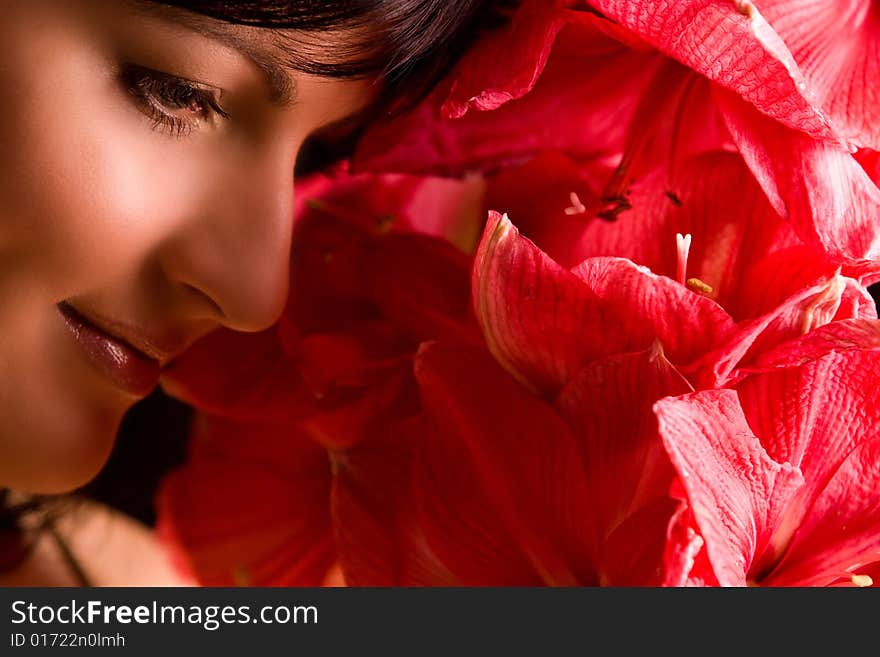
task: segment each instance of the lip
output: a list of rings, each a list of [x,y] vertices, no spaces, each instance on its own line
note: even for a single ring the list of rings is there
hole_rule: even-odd
[[[66,302],[62,302],[56,305],[72,337],[79,346],[88,361],[122,390],[139,397],[146,397],[158,383],[162,366],[159,357],[151,355],[131,344],[128,340],[101,327],[94,321]]]

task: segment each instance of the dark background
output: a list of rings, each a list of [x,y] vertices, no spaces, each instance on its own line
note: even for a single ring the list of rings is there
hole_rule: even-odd
[[[182,462],[185,457],[188,429],[193,412],[189,406],[169,397],[158,388],[154,393],[135,405],[124,418],[114,450],[107,464],[98,477],[80,491],[84,495],[119,509],[149,525],[155,522],[153,499],[158,483],[164,474]],[[880,283],[869,288],[875,300],[880,305]]]

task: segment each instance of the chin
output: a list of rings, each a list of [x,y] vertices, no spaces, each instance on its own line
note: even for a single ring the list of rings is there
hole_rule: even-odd
[[[7,421],[0,424],[0,486],[34,494],[57,494],[71,492],[94,479],[109,459],[123,413],[118,411],[88,411],[79,407],[75,413],[59,413],[49,416],[44,415],[13,427]],[[31,426],[31,431],[22,431],[20,426]]]

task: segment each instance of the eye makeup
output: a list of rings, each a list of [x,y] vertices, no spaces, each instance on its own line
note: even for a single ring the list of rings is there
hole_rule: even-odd
[[[153,122],[153,129],[178,137],[186,137],[203,122],[210,122],[216,118],[229,119],[229,114],[219,105],[218,90],[200,83],[149,68],[130,64],[122,66],[120,75],[123,85],[139,107]]]

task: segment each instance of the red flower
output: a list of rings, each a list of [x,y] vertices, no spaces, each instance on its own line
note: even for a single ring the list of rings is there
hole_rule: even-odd
[[[658,349],[601,359],[583,367],[559,393],[545,402],[513,379],[483,350],[433,342],[422,347],[415,365],[426,416],[426,431],[413,473],[417,528],[425,542],[411,547],[419,555],[431,555],[449,572],[426,583],[437,585],[617,585],[658,583],[665,532],[675,505],[666,493],[673,474],[657,439],[650,408],[657,396],[682,393],[688,386]]]
[[[801,71],[816,95],[815,99],[849,142],[859,147],[880,149],[880,98],[877,94],[876,82],[880,77],[880,63],[876,54],[880,46],[880,11],[872,0],[850,0],[842,3],[796,2],[789,0],[761,0],[757,4],[763,15],[785,42]]]
[[[406,520],[412,444],[405,422],[390,424],[358,445],[326,450],[306,430],[252,421],[245,423],[199,414],[191,439],[188,462],[163,480],[157,499],[158,531],[178,568],[200,584],[210,586],[314,586],[344,582],[350,585],[404,583],[421,580],[434,564],[416,562],[417,550],[401,550],[402,540],[386,529],[412,525]]]
[[[582,3],[525,3],[508,30],[486,40],[418,112],[368,134],[357,160],[362,168],[448,173],[508,166],[548,149],[562,150],[581,161],[617,157],[619,164],[587,216],[614,218],[631,209],[630,183],[657,168],[671,174],[682,160],[700,151],[726,149],[732,144],[742,155],[777,212],[792,223],[804,241],[834,256],[857,261],[880,254],[880,236],[875,218],[880,210],[880,191],[848,149],[843,135],[823,113],[819,99],[784,42],[749,1],[690,0],[672,5],[617,0],[595,0],[590,10]],[[531,57],[490,69],[485,62],[503,59],[529,22],[537,26],[526,41]]]
[[[719,387],[735,375],[733,371],[778,344],[832,321],[876,315],[874,303],[857,281],[836,274],[806,278],[809,283],[779,301],[760,316],[738,323],[700,287],[702,283],[658,275],[626,259],[610,257],[590,257],[569,271],[561,267],[517,231],[507,219],[496,214],[491,216],[475,262],[473,285],[477,316],[488,346],[499,362],[528,386],[542,394],[554,394],[585,364],[600,357],[648,349],[658,339],[668,359],[699,387]],[[736,224],[726,234],[727,240],[704,265],[713,268],[720,280],[742,250],[729,248],[736,239]],[[765,294],[760,286],[739,292],[744,296]],[[704,225],[707,236],[718,233],[710,218]],[[681,270],[686,272],[688,258],[680,251]]]
[[[662,439],[679,475],[681,507],[670,530],[666,584],[696,583],[787,585],[828,585],[843,577],[856,583],[869,581],[858,577],[862,568],[880,560],[880,431],[880,415],[876,403],[880,357],[876,340],[873,349],[826,355],[799,367],[773,370],[746,378],[735,390],[704,391],[656,403]],[[880,322],[874,320],[870,329],[877,333]]]

